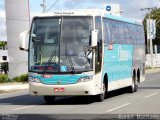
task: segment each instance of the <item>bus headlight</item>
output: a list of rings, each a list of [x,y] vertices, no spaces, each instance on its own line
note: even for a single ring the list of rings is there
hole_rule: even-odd
[[[91,80],[92,80],[93,77],[91,76],[85,76],[87,77],[83,77],[79,78],[78,83],[83,82],[87,82]]]
[[[29,77],[29,81],[32,82],[40,83],[41,82],[39,78]]]

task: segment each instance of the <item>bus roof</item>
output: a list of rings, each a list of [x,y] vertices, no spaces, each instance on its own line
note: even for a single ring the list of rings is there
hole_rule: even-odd
[[[127,18],[119,16],[115,16],[110,14],[105,14],[104,18],[105,17],[106,18],[115,20],[129,23],[133,24],[142,25],[143,25],[142,22],[141,22],[137,20]]]
[[[43,13],[37,16],[34,17],[45,17],[60,16],[100,16],[111,19],[125,22],[133,24],[142,25],[142,23],[136,20],[132,19],[125,18],[120,16],[110,15],[112,14],[106,13],[108,12],[103,10],[97,9],[77,9],[75,10],[58,11],[55,11],[51,13]]]

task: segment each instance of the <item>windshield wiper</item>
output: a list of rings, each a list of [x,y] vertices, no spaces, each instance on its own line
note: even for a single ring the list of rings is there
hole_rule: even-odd
[[[75,73],[75,69],[73,63],[73,62],[70,55],[69,54],[68,50],[66,50],[66,55],[68,58],[71,68],[73,73]]]
[[[53,50],[50,56],[48,61],[47,62],[45,67],[44,68],[43,74],[44,73],[45,74],[47,70],[47,64],[48,66],[51,62],[54,56],[55,58],[53,62],[55,62],[56,56],[57,51],[55,50]]]

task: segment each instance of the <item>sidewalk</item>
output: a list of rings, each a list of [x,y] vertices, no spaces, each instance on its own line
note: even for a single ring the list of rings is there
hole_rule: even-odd
[[[16,91],[29,89],[28,83],[0,83],[0,93],[8,92],[12,92]]]

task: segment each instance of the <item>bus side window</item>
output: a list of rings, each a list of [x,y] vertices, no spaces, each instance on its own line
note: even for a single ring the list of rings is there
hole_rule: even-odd
[[[131,44],[131,31],[129,27],[129,24],[127,23],[125,23],[125,39],[127,44]]]
[[[130,24],[129,27],[130,25],[131,35],[131,42],[132,44],[136,44],[136,29],[135,31],[136,27],[135,29],[134,25]]]
[[[140,27],[140,31],[141,35],[140,33],[141,36],[140,41],[141,41],[141,45],[144,45],[145,43],[145,42],[144,29],[143,27]]]
[[[121,44],[126,44],[125,37],[125,24],[122,22],[118,22],[118,29],[119,27],[118,31],[119,29],[118,36],[119,34],[119,39],[118,43]]]
[[[102,30],[101,17],[100,16],[96,16],[95,19],[95,28],[99,31],[98,34],[98,38],[96,50],[95,59],[95,72],[97,73],[101,71],[102,57]]]
[[[103,19],[103,23],[104,27],[103,26],[104,31],[103,29],[104,33],[104,43],[107,44],[111,44],[111,40],[112,42],[111,37],[111,27],[110,29],[111,25],[111,21],[108,19]]]
[[[111,24],[111,31],[112,31],[111,35],[111,39],[112,43],[118,44],[119,42],[119,31],[118,22],[116,21],[112,21]]]
[[[136,26],[136,44],[139,45],[140,45],[140,31],[139,26]]]

